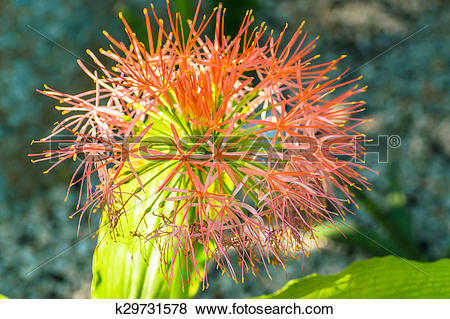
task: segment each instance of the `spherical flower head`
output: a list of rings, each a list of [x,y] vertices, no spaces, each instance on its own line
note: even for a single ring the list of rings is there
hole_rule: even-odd
[[[366,89],[353,83],[359,79],[344,79],[346,71],[334,77],[329,76],[343,56],[328,62],[316,62],[319,57],[311,54],[317,38],[308,43],[302,31],[303,24],[286,40],[287,25],[277,38],[264,24],[253,26],[252,11],[247,11],[236,35],[228,38],[224,33],[225,10],[220,5],[211,15],[200,17],[200,1],[193,18],[185,25],[179,13],[173,14],[167,3],[168,21],[162,21],[153,9],[144,11],[148,37],[139,41],[121,13],[129,41],[128,46],[103,32],[112,44],[110,50],[100,50],[101,54],[116,64],[109,70],[91,51],[87,51],[97,68],[91,70],[78,60],[79,65],[95,83],[95,89],[75,95],[61,93],[48,87],[42,93],[61,102],[58,108],[66,116],[41,143],[62,142],[64,146],[37,154],[37,161],[54,160],[49,170],[67,159],[80,159],[69,185],[68,191],[78,183],[80,190],[76,215],[83,216],[99,208],[114,234],[120,217],[135,213],[126,208],[131,199],[136,199],[146,208],[139,219],[144,220],[149,216],[157,216],[158,224],[150,226],[142,223],[137,231],[124,235],[155,243],[159,249],[162,270],[170,283],[178,261],[182,261],[199,276],[207,287],[206,267],[211,260],[234,280],[243,280],[246,272],[252,272],[271,263],[283,266],[288,259],[307,255],[317,236],[317,226],[322,224],[334,226],[335,218],[352,212],[351,206],[357,206],[352,197],[351,188],[360,189],[369,185],[359,171],[365,168],[357,159],[363,152],[364,136],[355,129],[366,120],[358,118],[365,102],[352,100],[354,95]],[[213,38],[204,35],[206,26],[215,24]],[[234,265],[229,255],[232,250],[239,258],[239,266]],[[72,138],[59,138],[61,133],[72,133]],[[95,186],[92,177],[95,173],[101,182]],[[199,266],[199,253],[205,263]],[[131,192],[129,185],[135,185]]]

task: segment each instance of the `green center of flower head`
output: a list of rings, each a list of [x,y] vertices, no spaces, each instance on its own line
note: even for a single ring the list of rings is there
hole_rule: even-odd
[[[365,121],[357,116],[365,102],[350,100],[353,95],[364,91],[366,87],[348,86],[361,78],[340,81],[345,72],[329,79],[327,75],[345,55],[329,62],[316,63],[318,56],[309,57],[317,38],[307,44],[301,25],[289,39],[285,40],[286,27],[277,38],[266,31],[265,23],[252,28],[252,11],[247,12],[236,36],[230,39],[224,35],[224,9],[218,6],[209,17],[199,17],[200,2],[193,19],[187,23],[189,31],[185,35],[180,14],[173,16],[168,5],[168,32],[152,7],[153,22],[148,11],[144,10],[148,36],[145,44],[139,41],[121,14],[130,43],[129,47],[103,32],[112,44],[110,51],[100,50],[101,54],[117,63],[110,71],[91,51],[87,52],[103,73],[101,77],[78,61],[81,67],[96,83],[94,90],[75,95],[61,93],[47,87],[43,93],[64,103],[57,108],[70,115],[57,125],[50,136],[39,142],[47,142],[65,130],[74,134],[68,146],[43,152],[41,160],[55,159],[57,163],[84,153],[68,189],[79,182],[88,196],[75,213],[81,217],[99,206],[103,212],[103,224],[110,226],[111,232],[155,242],[159,249],[163,269],[170,282],[176,264],[181,262],[208,282],[200,269],[212,260],[235,280],[262,265],[267,271],[267,263],[284,265],[288,258],[306,255],[316,238],[315,228],[320,224],[334,225],[333,217],[351,212],[352,199],[350,187],[358,188],[370,185],[358,172],[364,167],[356,160],[363,152],[364,137],[355,128]],[[139,220],[131,230],[120,227],[122,217]],[[215,36],[211,39],[203,34],[210,21],[215,21]],[[234,268],[229,255],[233,250],[239,258],[240,275]],[[98,174],[101,184],[95,187],[91,181],[92,174]],[[146,209],[136,217],[135,204],[143,205]],[[81,172],[82,178],[75,177]]]

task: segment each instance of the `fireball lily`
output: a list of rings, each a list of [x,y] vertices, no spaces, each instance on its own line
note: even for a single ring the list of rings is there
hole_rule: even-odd
[[[369,183],[358,171],[365,168],[355,159],[363,153],[362,143],[365,139],[355,128],[366,120],[357,117],[365,102],[351,99],[366,88],[354,84],[359,78],[343,81],[345,72],[332,78],[328,75],[345,56],[323,63],[314,63],[319,56],[310,56],[317,38],[308,44],[301,25],[286,43],[285,39],[286,27],[277,38],[264,24],[253,27],[252,11],[247,12],[235,37],[229,38],[224,33],[225,10],[220,6],[209,16],[200,17],[200,0],[186,35],[180,14],[173,15],[168,4],[168,29],[152,8],[151,12],[143,9],[149,38],[139,41],[121,13],[130,44],[126,45],[103,32],[112,44],[110,50],[100,50],[101,54],[116,64],[109,70],[91,51],[87,50],[98,70],[92,71],[79,60],[80,68],[96,83],[94,90],[75,95],[61,93],[48,87],[40,92],[62,103],[56,108],[67,115],[41,143],[64,143],[64,145],[32,156],[40,156],[35,161],[52,160],[53,164],[47,172],[64,160],[80,158],[79,164],[70,182],[68,192],[77,183],[80,191],[76,214],[80,217],[97,209],[102,210],[113,234],[120,217],[133,213],[126,210],[127,202],[137,198],[146,207],[142,222],[146,214],[159,216],[159,223],[125,235],[147,241],[154,240],[159,249],[162,270],[170,284],[178,262],[184,262],[207,285],[206,266],[211,260],[234,280],[243,280],[246,272],[255,272],[261,264],[268,272],[267,263],[283,265],[289,258],[306,256],[317,236],[316,227],[321,224],[334,225],[335,218],[351,212],[351,205],[358,207],[352,197],[351,188],[369,187]],[[149,184],[155,185],[157,200],[145,200]],[[215,32],[212,38],[203,34],[210,22],[215,20]],[[239,256],[239,267],[233,264],[230,257],[231,250]],[[198,265],[198,246],[204,259],[204,265]],[[94,186],[93,173],[99,177],[100,183]],[[132,184],[136,186],[132,192],[124,186]],[[59,136],[69,131],[71,138]]]

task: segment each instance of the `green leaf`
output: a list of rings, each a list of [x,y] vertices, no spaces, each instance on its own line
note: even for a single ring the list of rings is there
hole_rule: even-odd
[[[270,295],[265,295],[258,297],[262,299],[325,298],[353,298],[357,299],[372,298],[450,298],[450,259],[444,259],[429,263],[412,261],[392,256],[381,257],[355,262],[338,274],[325,276],[314,274],[301,279],[293,280],[280,290]]]
[[[99,229],[98,244],[93,257],[93,278],[91,290],[92,298],[134,298],[138,299],[169,298],[190,298],[195,295],[200,285],[199,281],[194,278],[190,278],[190,285],[186,284],[186,278],[181,279],[180,269],[174,269],[174,273],[170,288],[160,269],[160,254],[153,240],[148,241],[137,238],[131,234],[136,231],[151,231],[159,224],[160,218],[156,216],[161,208],[159,204],[163,201],[161,196],[154,194],[166,174],[158,174],[156,170],[161,171],[160,166],[140,176],[143,181],[152,181],[145,187],[146,193],[140,192],[139,198],[135,197],[126,205],[127,213],[121,216],[116,227],[117,232],[111,233],[105,211],[103,221]],[[121,188],[123,193],[130,193],[139,187],[138,181],[132,181]],[[165,202],[164,208],[169,209],[170,202]],[[187,273],[185,266],[181,270],[185,277]]]
[[[9,298],[5,296],[0,294],[0,299],[9,299]]]

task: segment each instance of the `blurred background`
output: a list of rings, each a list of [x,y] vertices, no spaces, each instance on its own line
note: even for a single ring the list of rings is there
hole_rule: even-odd
[[[238,285],[211,269],[209,275],[211,286],[207,291],[198,293],[199,298],[237,298],[255,296],[275,291],[291,279],[305,276],[314,272],[321,274],[337,273],[355,260],[391,254],[417,260],[431,261],[450,256],[450,96],[449,92],[450,82],[450,2],[442,0],[222,0],[227,12],[227,33],[234,34],[246,10],[253,8],[257,22],[265,21],[277,34],[288,21],[292,32],[303,19],[310,38],[321,35],[315,54],[320,54],[323,62],[347,53],[341,68],[354,70],[353,76],[364,75],[363,83],[369,86],[367,92],[359,97],[368,102],[366,116],[374,118],[362,130],[370,136],[395,135],[401,137],[401,147],[388,148],[388,163],[379,163],[376,153],[367,157],[370,167],[380,171],[380,175],[365,174],[373,184],[373,191],[357,194],[361,208],[355,216],[349,216],[341,227],[348,239],[334,231],[324,231],[320,242],[321,250],[314,249],[309,258],[290,262],[286,273],[279,269],[272,270],[272,281],[263,273]],[[75,93],[92,88],[92,83],[76,65],[77,57],[90,61],[84,49],[106,48],[109,44],[100,32],[105,29],[116,38],[125,39],[125,34],[117,15],[120,10],[139,34],[144,35],[145,23],[141,9],[151,2],[142,0],[107,0],[99,1],[77,0],[0,0],[1,13],[0,28],[0,293],[13,298],[86,298],[90,297],[91,258],[96,241],[89,236],[89,228],[85,220],[80,236],[76,237],[77,221],[67,219],[74,210],[74,197],[63,203],[68,180],[73,168],[68,162],[47,175],[40,174],[48,167],[30,164],[27,154],[39,151],[39,146],[30,146],[30,140],[48,135],[54,122],[61,118],[51,100],[34,91],[45,83],[63,92]],[[172,0],[173,6],[186,18],[191,17],[197,1]],[[202,9],[209,12],[219,1],[203,1]],[[154,5],[163,16],[165,1],[155,0]]]

